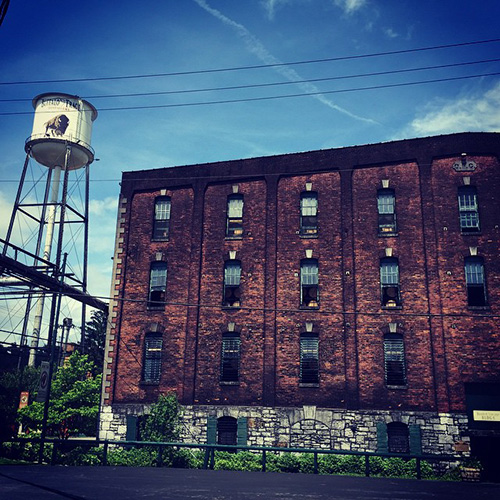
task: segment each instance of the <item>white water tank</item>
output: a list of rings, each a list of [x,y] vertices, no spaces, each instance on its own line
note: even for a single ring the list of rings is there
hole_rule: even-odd
[[[45,93],[37,96],[33,99],[33,105],[35,112],[32,135],[26,140],[25,149],[37,162],[50,168],[59,166],[64,168],[67,145],[71,146],[71,152],[68,165],[68,169],[72,170],[80,168],[94,160],[94,152],[90,144],[91,140],[92,124],[97,117],[97,109],[87,101],[73,95],[62,93]]]

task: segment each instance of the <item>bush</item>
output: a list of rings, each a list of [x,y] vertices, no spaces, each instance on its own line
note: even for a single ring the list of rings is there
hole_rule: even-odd
[[[29,462],[37,462],[39,458],[40,444],[26,441],[28,442],[7,442],[2,444],[2,456],[14,460],[21,460]],[[51,443],[45,443],[43,454],[43,461],[47,463],[50,462],[52,454],[53,446]]]
[[[261,458],[260,454],[256,454],[249,452],[243,452],[233,453],[221,451],[215,451],[215,459],[214,470],[220,470],[261,471]]]
[[[150,448],[142,447],[144,448],[132,448],[128,449],[120,448],[108,450],[107,461],[108,465],[120,466],[148,467],[156,465],[157,454],[153,452]]]

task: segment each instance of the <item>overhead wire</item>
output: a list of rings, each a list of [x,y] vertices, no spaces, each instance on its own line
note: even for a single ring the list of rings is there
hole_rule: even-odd
[[[99,108],[99,112],[106,111],[140,110],[149,109],[158,109],[188,107],[239,103],[264,101],[313,96],[372,90],[384,89],[402,87],[433,83],[437,83],[496,76],[500,75],[500,72],[492,72],[490,73],[478,74],[456,77],[452,77],[391,84],[376,85],[372,86],[332,90],[299,93],[274,96],[267,96],[248,98],[232,99],[212,101],[181,103],[131,106],[107,107]],[[31,115],[32,111],[24,112],[0,112],[0,116]],[[45,113],[52,113],[48,111]]]
[[[446,64],[383,71],[327,77],[264,83],[202,88],[165,91],[130,93],[114,94],[82,95],[82,97],[86,99],[119,98],[130,97],[144,97],[164,95],[171,95],[232,90],[239,90],[270,87],[308,83],[314,83],[339,80],[379,76],[383,76],[421,71],[459,67],[498,62],[500,58],[489,59]],[[12,99],[0,99],[0,102],[32,102],[33,98],[14,98]]]
[[[430,46],[410,49],[406,49],[355,55],[297,61],[281,62],[277,63],[218,68],[202,70],[182,71],[162,73],[144,74],[100,77],[78,78],[43,80],[11,81],[0,82],[0,85],[10,85],[60,83],[87,82],[97,81],[154,78],[172,76],[194,75],[200,74],[226,72],[270,68],[284,66],[292,66],[328,62],[343,61],[402,54],[407,54],[419,52],[484,44],[500,42],[500,38],[490,39]]]

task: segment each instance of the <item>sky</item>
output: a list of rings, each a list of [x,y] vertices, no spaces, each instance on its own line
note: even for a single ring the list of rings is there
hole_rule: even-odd
[[[109,297],[120,179],[122,172],[348,146],[465,131],[500,131],[500,53],[499,30],[500,4],[497,0],[293,0],[184,0],[103,2],[94,0],[83,2],[30,0],[11,3],[0,32],[0,237],[4,237],[25,156],[23,144],[31,132],[33,117],[32,98],[43,92],[62,92],[83,97],[97,107],[99,114],[93,128],[92,145],[99,160],[90,165],[89,292],[102,297]],[[0,304],[0,341],[10,327],[1,318],[8,312]],[[11,342],[19,337],[7,335]]]

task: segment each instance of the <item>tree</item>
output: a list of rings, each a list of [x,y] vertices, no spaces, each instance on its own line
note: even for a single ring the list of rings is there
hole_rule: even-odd
[[[58,369],[53,377],[48,417],[48,434],[66,438],[71,434],[95,435],[99,408],[100,392],[102,375],[94,376],[95,366],[93,362],[89,360],[87,355],[83,355],[76,351],[69,358],[67,365]],[[32,430],[41,431],[44,403],[34,402],[26,407],[18,410],[19,419],[25,428]]]
[[[85,323],[85,353],[89,355],[89,359],[94,362],[96,369],[96,373],[102,373],[103,367],[103,362],[105,343],[107,324],[107,312],[99,310],[94,310],[91,314],[91,319]]]
[[[12,437],[15,433],[17,412],[19,404],[20,394],[23,391],[28,391],[31,395],[35,392],[38,386],[39,378],[39,369],[32,367],[25,367],[23,371],[11,370],[0,374],[0,438],[5,438]]]
[[[152,405],[150,413],[146,417],[141,426],[141,437],[143,441],[160,442],[174,442],[178,441],[180,432],[180,406],[175,393],[170,393],[167,395],[160,395],[157,402]]]

